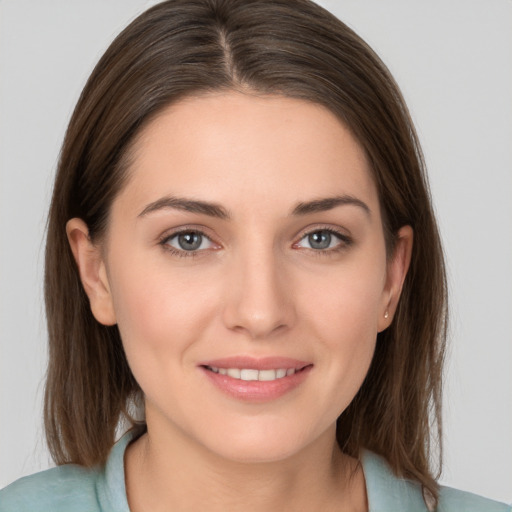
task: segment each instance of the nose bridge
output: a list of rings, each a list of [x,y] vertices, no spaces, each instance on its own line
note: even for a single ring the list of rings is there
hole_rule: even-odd
[[[281,260],[271,241],[267,240],[263,241],[254,236],[253,239],[242,245],[234,253],[227,288],[227,300],[225,312],[225,321],[229,328],[247,332],[251,338],[260,338],[268,336],[277,330],[290,325],[293,320],[293,306],[290,300],[288,283],[284,274]]]

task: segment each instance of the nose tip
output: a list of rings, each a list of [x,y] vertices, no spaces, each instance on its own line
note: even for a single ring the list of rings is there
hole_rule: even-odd
[[[239,307],[236,320],[232,322],[230,328],[235,331],[244,332],[248,334],[251,339],[261,339],[270,337],[274,333],[286,329],[287,324],[281,315],[276,314],[278,309],[271,311],[268,307],[264,310],[261,308],[250,307]]]
[[[224,313],[224,321],[226,326],[232,330],[245,333],[252,339],[261,339],[269,337],[285,330],[291,326],[295,315],[289,287],[284,275],[278,271],[273,261],[262,262],[261,260],[251,265],[246,265],[238,269],[233,269],[233,275],[227,291],[228,296]]]

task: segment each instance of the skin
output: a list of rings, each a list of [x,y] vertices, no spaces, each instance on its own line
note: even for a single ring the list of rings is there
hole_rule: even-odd
[[[101,243],[90,243],[86,225],[79,219],[70,220],[66,229],[95,318],[105,325],[118,324],[130,366],[145,395],[148,433],[129,446],[125,459],[127,492],[131,510],[197,510],[207,504],[209,510],[345,510],[367,510],[364,476],[356,461],[341,453],[335,440],[335,420],[351,401],[363,382],[374,352],[377,333],[390,325],[409,264],[413,235],[410,226],[401,228],[393,254],[387,257],[378,196],[364,152],[348,130],[334,115],[321,106],[290,98],[230,92],[191,97],[167,108],[145,128],[136,143],[129,179],[112,206],[107,233]],[[255,403],[232,398],[213,386],[199,365],[201,361],[235,355],[292,357],[314,365],[302,384],[277,399]],[[206,201],[221,206],[229,219],[170,207],[155,207],[155,202],[169,197]],[[293,215],[298,204],[335,196],[358,200],[319,211]],[[205,233],[201,247],[194,252],[181,249],[175,231],[182,229]],[[334,230],[328,248],[313,248],[310,233]]]

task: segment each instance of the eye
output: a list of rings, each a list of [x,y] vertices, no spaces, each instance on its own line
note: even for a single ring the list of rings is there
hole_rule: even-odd
[[[162,241],[162,245],[167,246],[169,249],[178,251],[193,252],[212,248],[214,245],[212,241],[204,234],[198,231],[188,230],[190,231],[183,231],[170,236],[166,238]]]
[[[295,245],[298,247],[316,250],[320,251],[325,250],[334,249],[338,247],[350,244],[350,239],[343,235],[332,230],[325,229],[321,229],[309,233],[302,237],[300,241]]]

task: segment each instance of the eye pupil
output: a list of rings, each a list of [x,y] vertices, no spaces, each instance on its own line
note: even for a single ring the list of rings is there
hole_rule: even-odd
[[[202,240],[202,235],[198,233],[192,232],[186,232],[188,233],[183,233],[178,236],[178,243],[181,249],[188,251],[196,250],[201,246]]]
[[[311,248],[316,249],[325,249],[329,247],[331,243],[331,238],[332,238],[331,234],[327,231],[318,231],[308,235],[308,241]]]

